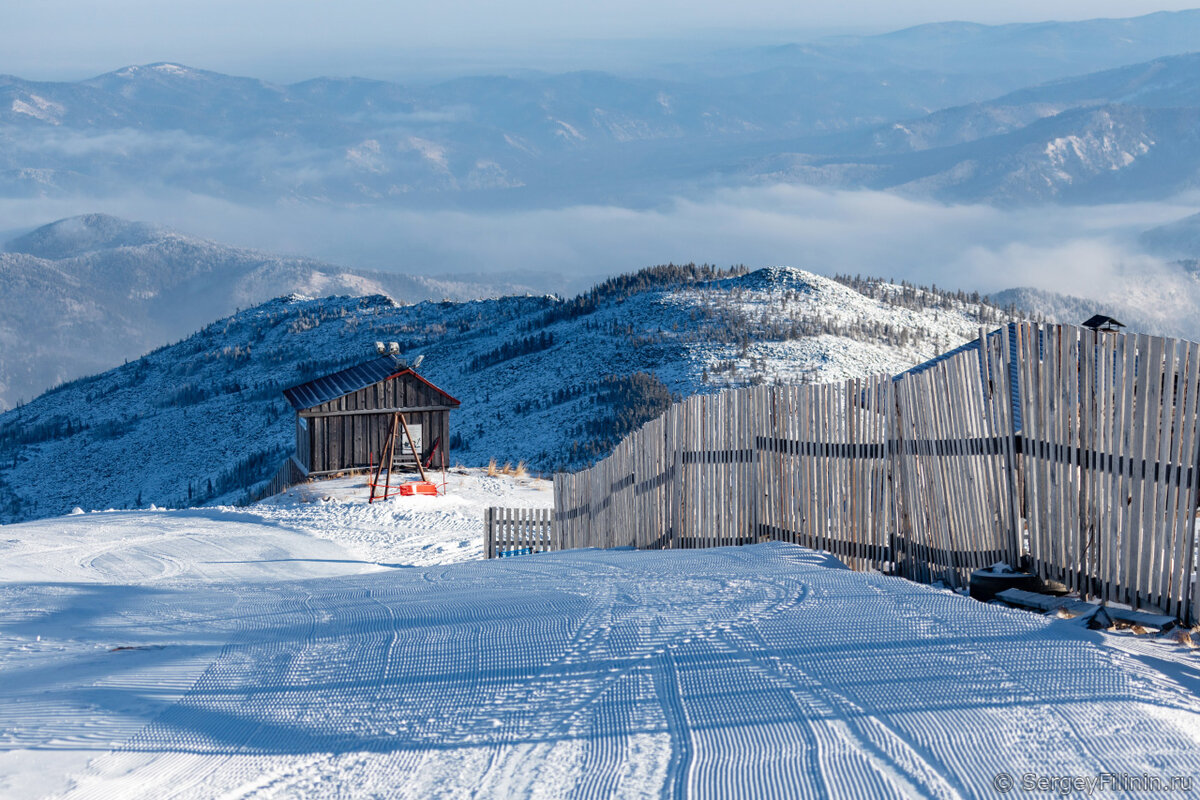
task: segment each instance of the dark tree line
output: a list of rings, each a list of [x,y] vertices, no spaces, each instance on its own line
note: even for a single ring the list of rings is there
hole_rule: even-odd
[[[904,280],[897,282],[875,277],[856,275],[838,275],[832,276],[834,280],[870,298],[911,310],[938,309],[953,310],[969,304],[977,306],[977,315],[983,323],[997,324],[1028,315],[1012,306],[1001,307],[992,303],[988,297],[976,291],[968,292],[962,290],[952,291],[940,288],[935,284],[930,286],[916,285]]]
[[[519,356],[548,349],[554,345],[554,335],[544,332],[504,342],[496,348],[472,359],[470,363],[470,370],[477,371],[495,365]]]
[[[667,387],[652,373],[638,372],[628,375],[607,375],[598,382],[593,402],[596,408],[595,415],[574,428],[571,433],[576,437],[569,449],[568,459],[573,462],[588,462],[607,455],[620,440],[649,421],[663,414],[678,398],[672,395]]]
[[[670,263],[642,269],[635,273],[616,276],[597,285],[588,291],[545,312],[537,318],[526,324],[526,330],[535,330],[563,320],[572,320],[592,313],[602,306],[622,301],[632,296],[646,291],[672,288],[744,274],[748,270],[743,266],[734,266],[724,270],[708,264],[697,265],[693,263],[678,265]]]

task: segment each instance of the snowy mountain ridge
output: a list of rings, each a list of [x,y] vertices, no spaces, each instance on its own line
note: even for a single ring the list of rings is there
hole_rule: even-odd
[[[97,213],[52,222],[10,242],[0,254],[0,410],[56,384],[120,364],[167,342],[179,340],[214,319],[287,293],[318,297],[343,294],[360,296],[382,294],[403,302],[448,298],[460,300],[527,290],[499,278],[489,283],[352,269],[306,258],[286,257],[221,244],[158,226]]]
[[[676,397],[756,382],[833,380],[856,375],[895,373],[977,335],[981,326],[996,327],[1007,315],[976,297],[871,281],[837,281],[798,269],[780,268],[740,274],[703,267],[669,265],[615,278],[569,301],[550,296],[398,305],[384,297],[275,300],[218,321],[186,339],[116,369],[59,387],[0,416],[0,522],[62,514],[77,505],[86,508],[166,506],[239,501],[261,489],[293,447],[293,413],[279,392],[282,388],[372,357],[374,341],[399,341],[405,358],[425,357],[422,374],[463,401],[451,418],[452,458],[468,465],[524,460],[537,472],[579,466],[605,454],[630,428],[660,413]],[[46,482],[48,472],[74,475],[79,480]]]

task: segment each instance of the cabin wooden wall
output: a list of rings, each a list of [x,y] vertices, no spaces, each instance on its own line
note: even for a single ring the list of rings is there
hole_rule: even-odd
[[[308,468],[310,472],[363,468],[377,463],[384,449],[392,414],[309,418],[312,433]],[[426,455],[435,440],[440,439],[438,447],[448,463],[450,457],[448,444],[449,412],[445,411],[406,413],[405,418],[410,426],[419,424],[422,428],[422,456]],[[406,439],[401,430],[397,437],[395,463],[413,463]],[[435,455],[433,463],[440,466],[442,455]]]
[[[310,473],[363,468],[377,463],[385,444],[392,414],[384,412],[379,414],[307,417],[309,428],[305,437],[297,427],[297,452],[307,453],[307,467]],[[446,405],[446,397],[412,375],[408,374],[383,381],[306,410],[302,413],[315,413],[400,408],[417,408]],[[438,438],[440,454],[435,454],[433,464],[440,465],[443,456],[450,463],[449,440],[449,411],[443,410],[414,411],[404,415],[408,423],[422,426],[422,457]],[[402,432],[397,440],[395,462],[402,463],[413,461]]]

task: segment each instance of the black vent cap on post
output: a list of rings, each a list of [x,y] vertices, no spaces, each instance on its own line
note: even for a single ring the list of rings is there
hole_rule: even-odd
[[[1109,316],[1097,314],[1082,323],[1082,326],[1096,330],[1116,331],[1119,328],[1127,327],[1124,324]]]

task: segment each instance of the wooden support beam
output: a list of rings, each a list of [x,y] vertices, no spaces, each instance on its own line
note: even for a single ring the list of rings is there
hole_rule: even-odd
[[[405,419],[404,414],[400,413],[397,415],[417,464],[418,470],[421,476],[422,481],[428,481],[418,452],[415,445]]]
[[[393,415],[388,431],[387,438],[381,453],[379,463],[371,480],[368,504],[373,504],[379,479],[386,465],[388,476],[383,495],[381,499],[387,499],[390,488],[390,475],[392,468],[397,421],[403,419],[399,413]],[[404,428],[407,434],[407,427]]]
[[[291,462],[292,462],[302,475],[306,477],[312,474],[304,466],[298,459],[296,454],[292,453],[289,457]]]

